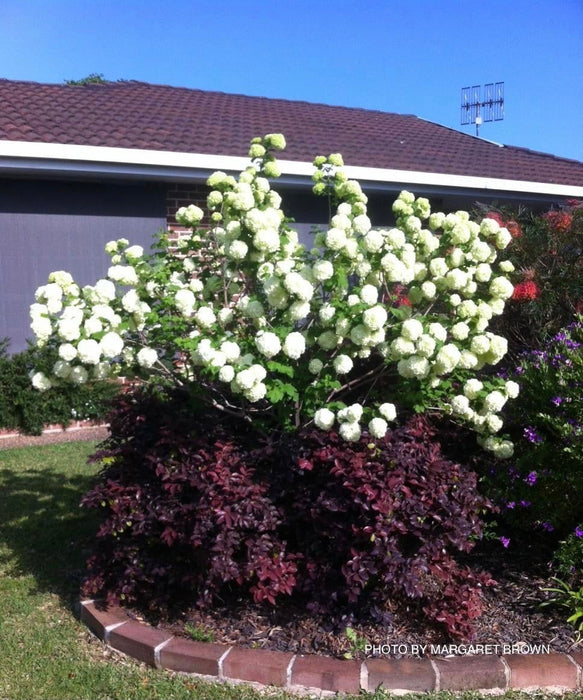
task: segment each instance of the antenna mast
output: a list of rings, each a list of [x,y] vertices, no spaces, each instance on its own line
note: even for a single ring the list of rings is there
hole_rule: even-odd
[[[463,87],[461,93],[461,124],[464,125],[474,123],[476,127],[476,136],[479,136],[479,127],[483,122],[498,121],[504,119],[504,82],[484,84],[483,100],[481,97],[481,86]]]

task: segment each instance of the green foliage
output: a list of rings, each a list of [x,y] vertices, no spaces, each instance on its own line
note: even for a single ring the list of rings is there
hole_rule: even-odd
[[[561,542],[555,553],[553,563],[558,574],[561,578],[576,581],[578,581],[583,584],[583,527],[577,527],[565,540]]]
[[[59,424],[65,427],[73,420],[103,419],[108,411],[109,402],[119,391],[118,385],[110,383],[97,383],[93,387],[65,385],[41,393],[32,387],[29,374],[34,367],[47,366],[55,362],[51,350],[31,347],[19,354],[7,355],[7,341],[0,341],[0,385],[3,389],[0,393],[0,428],[17,429],[24,434],[40,434],[44,424]]]
[[[76,80],[71,79],[64,81],[66,85],[71,86],[82,86],[96,84],[105,84],[108,82],[101,73],[92,73],[84,78]]]
[[[553,576],[553,580],[557,583],[556,587],[541,589],[545,592],[552,593],[552,597],[542,605],[554,604],[566,608],[570,614],[566,621],[574,626],[577,631],[577,638],[581,639],[583,632],[583,585],[578,588],[573,588],[567,583]]]
[[[206,630],[202,625],[192,625],[186,622],[185,626],[185,630],[194,641],[205,642],[214,642],[214,634],[210,631]]]

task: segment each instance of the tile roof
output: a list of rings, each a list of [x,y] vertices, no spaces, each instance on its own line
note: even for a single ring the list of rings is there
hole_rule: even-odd
[[[79,86],[0,80],[0,140],[103,146],[137,149],[245,156],[251,138],[272,132],[284,133],[288,147],[281,158],[294,161],[311,161],[315,155],[341,151],[347,164],[390,169],[486,177],[581,186],[583,182],[583,163],[517,147],[499,145],[413,116],[295,101],[245,96],[128,81]]]

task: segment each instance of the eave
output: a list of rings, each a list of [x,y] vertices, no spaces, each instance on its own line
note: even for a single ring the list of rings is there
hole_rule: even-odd
[[[0,141],[0,176],[80,178],[181,182],[204,182],[213,171],[220,170],[235,175],[250,165],[247,157],[79,145],[16,141]],[[397,191],[404,188],[411,188],[418,194],[483,196],[509,198],[519,196],[524,199],[544,199],[583,198],[583,186],[442,173],[374,168],[359,166],[345,166],[345,172],[349,178],[358,180],[366,191]],[[310,184],[314,168],[311,162],[278,160],[282,175],[278,180],[282,185],[306,187]]]

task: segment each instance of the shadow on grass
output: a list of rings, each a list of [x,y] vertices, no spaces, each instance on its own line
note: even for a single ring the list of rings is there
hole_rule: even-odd
[[[3,461],[0,457],[0,572],[13,577],[33,575],[36,585],[36,592],[50,592],[58,595],[63,603],[69,607],[73,606],[79,595],[79,587],[84,572],[85,562],[91,551],[91,543],[98,527],[95,515],[79,506],[82,495],[90,489],[95,480],[94,473],[68,475],[50,470],[36,469],[16,470],[1,467]]]

